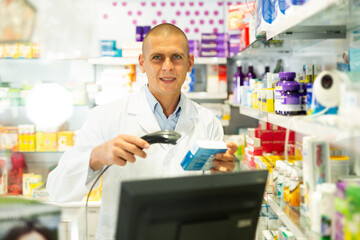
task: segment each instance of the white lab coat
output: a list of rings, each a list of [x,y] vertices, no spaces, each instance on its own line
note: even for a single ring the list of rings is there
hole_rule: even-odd
[[[94,147],[114,138],[120,134],[126,134],[139,136],[161,130],[147,100],[144,86],[139,91],[133,93],[129,96],[113,103],[96,107],[90,111],[86,121],[81,129],[76,142],[76,146],[65,153],[61,158],[57,167],[49,175],[47,183],[47,189],[52,200],[59,202],[79,201],[87,194],[93,181],[86,185],[89,164],[90,154]],[[112,165],[103,175],[103,190],[97,235],[97,240],[105,240],[114,239],[116,230],[120,184],[123,180],[179,176],[187,174],[180,166],[181,161],[195,140],[223,140],[223,130],[220,122],[211,111],[188,99],[182,93],[183,103],[182,111],[175,129],[181,136],[176,145],[156,144],[150,146],[145,159],[137,158],[135,163],[128,163],[123,167]]]

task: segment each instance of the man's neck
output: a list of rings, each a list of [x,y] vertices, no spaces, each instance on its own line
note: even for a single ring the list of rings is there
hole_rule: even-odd
[[[173,96],[173,95],[157,97],[156,98],[160,104],[163,110],[163,112],[167,118],[175,111],[180,99],[180,94],[177,96]]]

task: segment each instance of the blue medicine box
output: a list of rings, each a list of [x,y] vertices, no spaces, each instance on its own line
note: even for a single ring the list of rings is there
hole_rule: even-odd
[[[182,168],[187,171],[188,171],[211,170],[209,169],[214,166],[212,162],[216,153],[224,153],[228,150],[225,142],[221,141],[215,141],[199,140],[195,142],[195,143],[185,156],[181,163]]]

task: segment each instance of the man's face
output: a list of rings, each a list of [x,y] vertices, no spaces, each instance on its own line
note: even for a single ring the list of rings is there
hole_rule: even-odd
[[[193,54],[189,57],[187,50],[185,38],[180,35],[161,36],[151,35],[144,44],[144,53],[139,56],[139,63],[143,72],[146,72],[149,84],[149,89],[156,98],[160,98],[166,96],[171,96],[178,97],[186,77],[187,72],[190,72],[193,66],[194,60]]]

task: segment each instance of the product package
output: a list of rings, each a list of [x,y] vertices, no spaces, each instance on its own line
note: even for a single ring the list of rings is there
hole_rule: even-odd
[[[181,162],[182,169],[189,171],[208,170],[213,166],[212,162],[216,153],[225,153],[227,149],[225,142],[221,141],[213,141],[201,140],[197,140]]]

